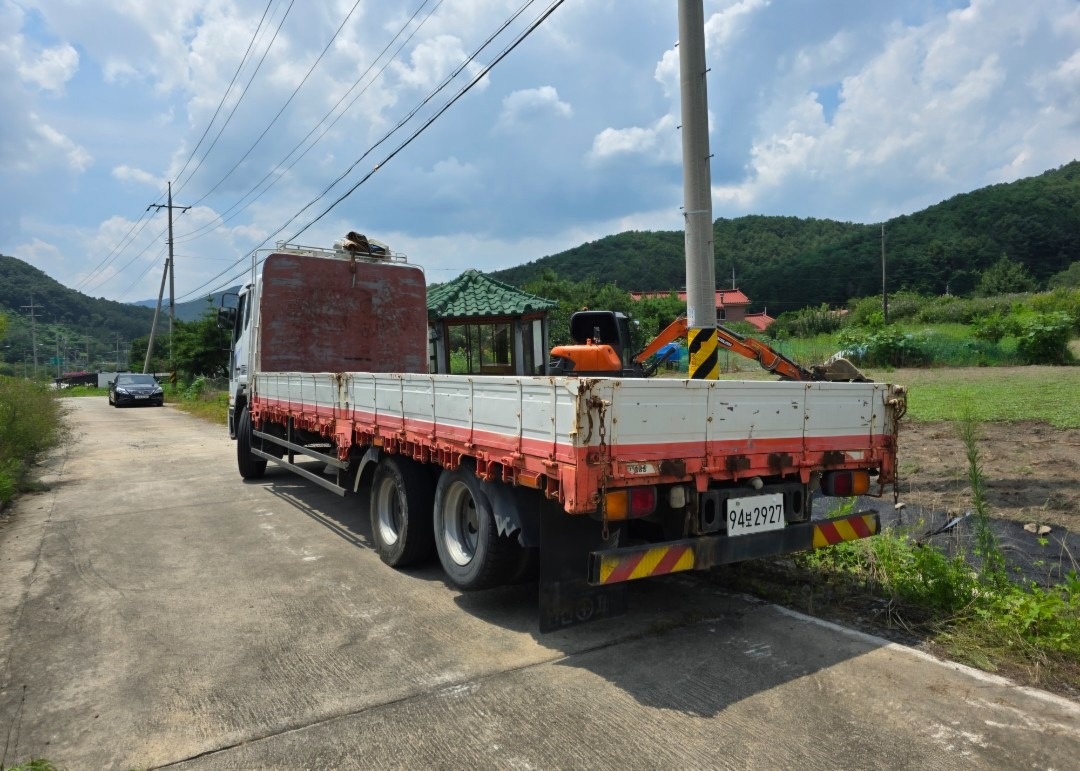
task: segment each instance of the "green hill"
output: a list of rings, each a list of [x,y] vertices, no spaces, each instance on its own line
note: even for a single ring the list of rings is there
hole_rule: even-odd
[[[153,313],[151,309],[88,296],[64,286],[40,270],[16,258],[0,255],[0,310],[8,317],[8,333],[3,343],[3,361],[20,366],[25,362],[32,362],[31,328],[27,307],[32,301],[35,307],[39,364],[47,365],[55,356],[59,347],[66,369],[90,367],[109,360],[115,361],[118,339],[123,359],[130,339],[149,333]],[[87,343],[91,354],[87,362]]]
[[[888,290],[904,289],[931,294],[967,294],[974,288],[980,274],[1004,254],[1023,264],[1040,285],[1080,258],[1080,162],[1076,161],[1034,177],[988,187],[954,197],[916,213],[885,222]],[[733,219],[718,219],[714,224],[717,284],[729,287],[733,268],[737,284],[760,306],[777,312],[825,302],[835,305],[881,292],[881,226],[812,219],[752,215]],[[629,290],[664,290],[684,287],[685,263],[682,231],[624,232],[513,268],[492,273],[495,278],[520,286],[549,269],[576,282],[590,277]]]

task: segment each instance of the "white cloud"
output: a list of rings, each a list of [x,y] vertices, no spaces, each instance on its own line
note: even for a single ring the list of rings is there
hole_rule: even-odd
[[[522,124],[533,123],[549,115],[561,118],[569,118],[574,114],[571,105],[560,99],[556,88],[549,86],[514,91],[503,99],[501,112],[497,124],[500,129],[509,129]]]
[[[125,164],[114,167],[111,172],[113,177],[121,181],[128,182],[134,182],[143,185],[159,188],[163,185],[163,180],[148,172]]]
[[[353,0],[295,6],[242,101],[235,87],[184,175],[176,178],[207,128],[267,6],[265,0],[96,0],[0,0],[0,87],[0,250],[54,241],[54,232],[79,233],[77,248],[39,254],[61,281],[96,265],[117,246],[170,178],[179,204],[197,206],[178,220],[178,291],[193,289],[265,239],[291,238],[389,154],[540,12],[530,8],[404,131],[373,150],[371,146],[521,5],[519,0],[465,0],[444,4],[420,27],[426,9],[390,47],[397,60],[376,59],[417,5],[396,0],[364,4],[272,129],[267,126],[337,28]],[[765,0],[705,0],[715,214],[724,217],[760,212],[869,221],[918,208],[981,185],[1041,172],[1080,156],[1080,5],[1073,0],[900,0],[893,2],[776,3]],[[329,243],[354,227],[405,249],[440,278],[451,268],[512,266],[626,228],[682,227],[676,7],[668,0],[594,0],[561,7],[483,81],[299,239],[303,243]],[[101,294],[142,298],[156,293],[164,226],[159,214],[90,284]],[[363,76],[335,114],[341,120],[288,171],[272,171],[279,184],[242,199]],[[287,4],[276,4],[237,83],[247,84]],[[212,144],[197,174],[187,176]]]
[[[804,213],[850,219],[853,209],[862,208],[860,218],[883,218],[934,203],[968,180],[971,187],[1038,172],[1070,158],[1063,116],[1077,105],[1076,88],[1057,88],[1059,73],[1071,73],[1073,54],[1041,76],[1038,60],[1065,41],[1040,39],[1037,33],[1051,3],[1030,3],[1022,13],[1015,4],[976,0],[969,7],[916,26],[893,26],[883,50],[861,60],[848,60],[833,121],[826,121],[811,85],[815,77],[808,62],[828,51],[842,51],[836,40],[809,55],[797,54],[794,76],[805,83],[803,93],[784,88],[760,114],[742,180],[718,184],[714,192],[722,212],[779,208],[816,189],[816,203],[801,208]],[[1025,135],[1050,133],[1049,146],[1040,147]],[[987,155],[1009,159],[995,170],[985,167]],[[1074,36],[1064,50],[1073,50],[1080,41]]]
[[[24,81],[31,83],[44,90],[56,92],[62,91],[65,83],[72,78],[78,69],[79,59],[77,51],[69,44],[58,46],[41,50],[33,61],[21,61],[17,71]]]
[[[35,136],[29,141],[30,156],[23,165],[23,169],[52,165],[48,162],[57,154],[62,157],[72,171],[85,172],[93,162],[93,158],[86,149],[52,126],[42,121],[38,115],[31,113],[30,118],[34,128]]]
[[[606,128],[595,136],[589,155],[590,160],[599,161],[619,155],[647,155],[653,162],[664,161],[672,162],[681,157],[680,138],[674,116],[665,115],[647,127],[631,127],[623,129]]]
[[[455,70],[467,56],[461,40],[454,35],[440,35],[432,39],[421,42],[413,50],[409,57],[409,64],[396,62],[391,66],[403,85],[422,90],[431,90]],[[475,76],[482,68],[474,62],[467,67],[464,74]]]
[[[63,252],[58,246],[35,237],[26,243],[15,246],[12,250],[14,256],[42,270],[47,271],[61,258]]]

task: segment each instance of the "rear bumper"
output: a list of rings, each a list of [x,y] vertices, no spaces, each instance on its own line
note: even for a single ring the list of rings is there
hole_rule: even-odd
[[[718,565],[809,550],[876,535],[880,530],[880,521],[877,512],[861,512],[840,518],[789,525],[780,530],[732,537],[722,535],[701,537],[657,544],[594,551],[589,554],[588,583],[596,587],[688,570],[704,570]]]

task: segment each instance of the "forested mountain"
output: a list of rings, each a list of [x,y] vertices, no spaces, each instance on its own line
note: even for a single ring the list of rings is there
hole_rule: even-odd
[[[967,294],[975,288],[981,274],[1004,255],[1022,264],[1039,285],[1080,259],[1080,161],[1044,174],[959,195],[914,214],[897,217],[884,224],[889,291],[905,289],[932,294]],[[729,287],[733,269],[736,283],[751,297],[755,309],[767,308],[772,314],[825,302],[837,306],[853,298],[878,294],[881,289],[881,226],[811,219],[754,215],[714,222],[717,284]],[[45,362],[59,349],[63,363],[94,369],[123,354],[131,340],[149,334],[153,308],[93,298],[66,287],[21,260],[0,255],[0,311],[8,316],[8,334],[0,344],[0,360],[19,366],[32,358],[29,318],[22,306],[37,306],[39,360]],[[623,290],[671,290],[684,286],[683,233],[678,231],[620,233],[492,275],[520,287],[552,268],[563,280],[613,283]],[[193,320],[210,307],[205,298],[177,306],[178,319]]]
[[[1024,265],[1040,285],[1080,258],[1080,161],[1036,176],[959,195],[914,214],[897,217],[885,223],[886,268],[889,291],[904,289],[931,294],[972,292],[981,273],[1005,255]],[[881,291],[881,226],[789,217],[749,216],[717,220],[714,225],[717,284],[730,287],[733,267],[737,284],[753,299],[756,309],[765,306],[777,312],[825,302],[836,305]],[[685,263],[682,232],[676,231],[620,233],[492,275],[518,286],[539,276],[544,269],[553,269],[559,276],[578,281],[591,277],[630,290],[664,290],[684,287]]]
[[[55,366],[57,353],[65,369],[110,367],[125,363],[131,341],[149,334],[157,298],[150,305],[122,303],[101,298],[94,298],[60,284],[40,270],[16,258],[0,255],[0,312],[5,314],[8,321],[6,338],[0,344],[0,361],[19,366],[33,360],[31,327],[27,308],[32,302],[35,308],[39,364]],[[206,297],[175,305],[176,318],[181,321],[193,321],[201,317],[211,306]],[[158,329],[167,330],[167,297]]]

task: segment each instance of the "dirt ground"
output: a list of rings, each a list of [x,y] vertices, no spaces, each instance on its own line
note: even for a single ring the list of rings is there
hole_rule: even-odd
[[[980,425],[978,446],[991,516],[1016,522],[1040,524],[1080,534],[1080,429],[1056,429],[1039,422],[985,423]],[[942,422],[918,422],[908,419],[903,422],[899,442],[901,500],[924,509],[962,514],[971,507],[966,451],[954,424]]]

